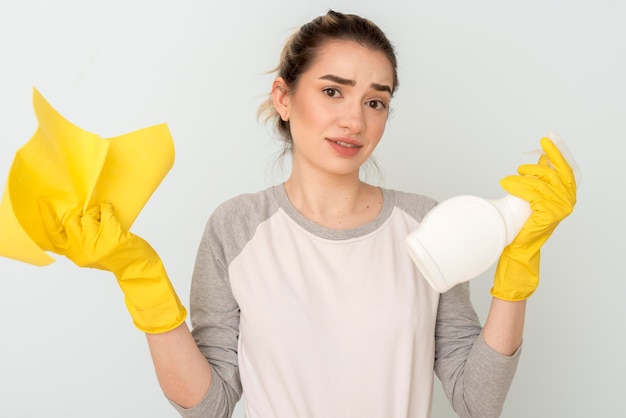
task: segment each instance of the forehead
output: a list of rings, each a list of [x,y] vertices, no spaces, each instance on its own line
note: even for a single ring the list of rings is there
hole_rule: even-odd
[[[365,79],[368,83],[373,82],[392,86],[394,77],[393,72],[393,66],[385,54],[381,51],[375,51],[356,42],[344,40],[333,40],[326,42],[319,47],[315,58],[306,72],[311,76],[331,74],[354,80]]]

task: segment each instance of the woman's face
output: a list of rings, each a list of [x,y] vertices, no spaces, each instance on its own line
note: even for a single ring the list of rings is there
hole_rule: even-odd
[[[293,140],[293,168],[309,168],[339,175],[357,175],[360,167],[372,153],[382,137],[386,125],[393,84],[393,67],[382,51],[373,51],[353,41],[330,41],[321,47],[318,55],[308,70],[302,74],[294,90],[283,96],[284,108],[277,110],[289,121]]]

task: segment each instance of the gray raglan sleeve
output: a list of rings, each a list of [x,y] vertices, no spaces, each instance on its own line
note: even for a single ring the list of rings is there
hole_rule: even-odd
[[[202,401],[194,407],[186,409],[170,401],[181,416],[186,418],[231,417],[236,403],[240,399],[242,391],[237,356],[237,349],[239,330],[239,307],[232,294],[228,274],[227,256],[228,248],[228,227],[217,210],[208,222],[199,247],[192,279],[190,303],[190,313],[192,328],[192,334],[200,350],[211,366],[211,387]]]
[[[465,418],[479,417],[484,418],[499,417],[516,370],[521,350],[521,347],[511,357],[499,354],[487,345],[482,336],[482,328],[469,298],[469,283],[463,283],[441,295],[436,326],[435,371],[453,408],[460,417]]]

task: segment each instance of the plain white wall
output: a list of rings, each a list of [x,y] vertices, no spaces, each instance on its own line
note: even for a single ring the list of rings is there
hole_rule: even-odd
[[[529,303],[523,356],[503,417],[564,417],[617,416],[622,410],[623,377],[626,373],[625,308],[626,281],[618,262],[625,253],[623,148],[626,111],[625,3],[606,0],[531,0],[523,2],[443,0],[331,1],[123,1],[96,2],[63,0],[53,2],[29,0],[0,2],[0,179],[6,179],[14,154],[37,129],[30,98],[33,85],[70,121],[105,138],[166,121],[170,126],[177,150],[176,164],[133,225],[133,231],[149,240],[159,252],[182,299],[187,302],[192,267],[204,222],[218,203],[237,194],[261,189],[284,178],[272,165],[278,148],[269,130],[256,121],[256,108],[267,91],[282,43],[294,28],[331,8],[369,16],[385,30],[398,49],[401,87],[392,105],[395,111],[376,156],[384,173],[383,186],[445,198],[466,192],[492,199],[503,195],[497,180],[537,157],[524,153],[538,147],[538,139],[550,128],[561,134],[578,160],[584,176],[575,213],[561,224],[543,250],[541,286]],[[0,258],[0,418],[53,417],[176,417],[158,387],[143,334],[132,326],[113,276],[101,272],[80,269],[63,259],[43,268]],[[472,282],[473,300],[482,319],[487,314],[491,270]],[[454,417],[439,388],[434,401],[434,417]]]

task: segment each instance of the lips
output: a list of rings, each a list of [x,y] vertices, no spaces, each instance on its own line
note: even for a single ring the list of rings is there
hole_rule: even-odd
[[[341,145],[350,148],[356,148],[360,146],[358,145],[349,143],[342,141],[334,141],[339,145]]]
[[[358,152],[363,146],[356,141],[345,138],[338,139],[334,139],[328,138],[327,140],[332,148],[338,153],[344,156],[352,156],[358,153]]]

